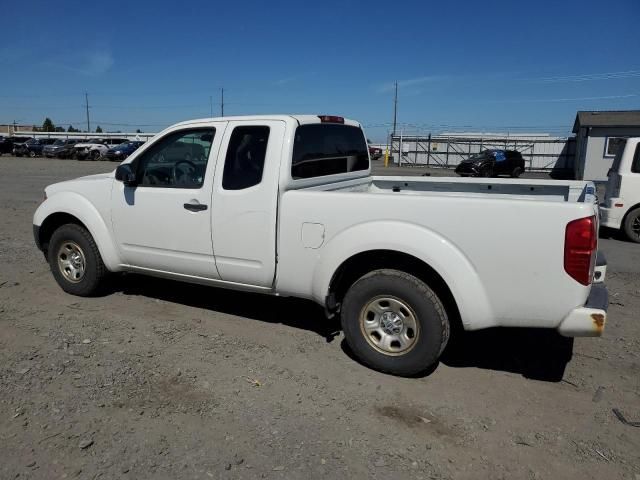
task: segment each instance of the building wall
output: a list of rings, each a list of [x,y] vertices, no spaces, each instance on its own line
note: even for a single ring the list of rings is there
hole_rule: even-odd
[[[582,144],[585,146],[584,155],[584,161],[579,164],[579,178],[587,180],[603,181],[607,179],[607,173],[612,164],[613,160],[613,156],[605,156],[605,149],[607,137],[635,137],[640,136],[640,126],[636,127],[595,127],[587,130],[587,136]]]

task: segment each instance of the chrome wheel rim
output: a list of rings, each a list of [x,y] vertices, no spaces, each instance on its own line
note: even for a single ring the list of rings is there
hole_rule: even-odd
[[[74,242],[70,241],[66,241],[60,247],[57,254],[58,266],[61,273],[65,278],[67,280],[73,283],[78,283],[83,279],[86,269],[86,261],[85,256],[81,248]]]
[[[377,296],[368,302],[361,311],[360,318],[360,327],[363,335],[371,347],[383,354],[393,356],[407,354],[415,345],[420,333],[416,315],[411,307],[399,298],[390,296]]]

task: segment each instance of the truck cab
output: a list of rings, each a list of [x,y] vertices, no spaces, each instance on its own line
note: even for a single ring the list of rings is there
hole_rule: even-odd
[[[608,173],[608,178],[604,202],[600,206],[600,217],[602,226],[622,231],[627,238],[633,242],[640,243],[640,138],[629,138],[618,150],[611,168]]]

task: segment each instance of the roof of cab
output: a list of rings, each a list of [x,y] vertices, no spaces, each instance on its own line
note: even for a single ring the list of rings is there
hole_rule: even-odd
[[[297,121],[300,125],[304,124],[321,123],[319,115],[297,115],[299,114],[291,115],[275,114],[273,115],[254,115],[234,116],[216,117],[196,119],[180,122],[175,126],[182,125],[186,125],[198,123],[207,123],[213,121],[241,121],[264,120],[280,120],[288,122],[292,120]],[[344,124],[347,125],[361,127],[360,123],[354,120],[344,118]]]

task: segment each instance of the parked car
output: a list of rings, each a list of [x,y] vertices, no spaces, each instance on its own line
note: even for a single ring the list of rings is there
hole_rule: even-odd
[[[27,141],[31,139],[31,137],[24,137],[12,136],[10,137],[5,137],[2,142],[0,146],[0,153],[8,153],[13,154],[16,147],[21,145]]]
[[[11,138],[11,137],[4,136],[0,136],[0,155],[7,153],[12,153],[13,147],[13,142]]]
[[[125,159],[146,142],[140,141],[128,141],[130,142],[123,143],[109,149],[107,151],[104,155],[104,159],[112,161],[121,161]]]
[[[78,160],[86,160],[84,159],[96,160],[106,153],[109,148],[127,142],[127,139],[119,138],[113,138],[109,137],[107,138],[93,138],[75,145],[74,150],[74,158]]]
[[[499,175],[509,175],[514,178],[518,178],[524,171],[525,167],[525,162],[520,152],[512,150],[504,150],[490,149],[471,156],[470,158],[459,163],[455,170],[456,173],[461,176],[468,176],[491,177]]]
[[[640,138],[628,138],[619,148],[609,172],[604,201],[600,207],[601,225],[610,228],[622,231],[629,240],[640,244]]]
[[[371,160],[377,160],[381,158],[383,154],[382,149],[378,147],[368,146],[370,147],[368,147]]]
[[[45,146],[53,144],[57,140],[52,138],[33,138],[23,143],[16,145],[13,152],[15,156],[19,157],[24,156],[36,157],[42,155],[43,149]]]
[[[43,155],[48,158],[54,158],[52,157],[63,158],[69,158],[71,155],[73,150],[73,146],[81,140],[78,139],[57,139],[53,144],[45,146],[42,151]]]
[[[606,322],[607,292],[604,282],[605,263],[597,254],[597,204],[593,182],[538,180],[514,183],[505,179],[455,181],[436,177],[372,177],[366,139],[359,123],[338,116],[275,115],[221,118],[183,122],[166,129],[110,172],[49,185],[33,219],[35,243],[44,251],[54,278],[65,292],[82,296],[96,294],[108,272],[135,272],[238,290],[312,299],[332,315],[340,315],[346,340],[355,356],[370,367],[399,375],[414,375],[433,367],[445,348],[453,325],[472,331],[497,326],[550,328],[568,336],[600,336]]]

